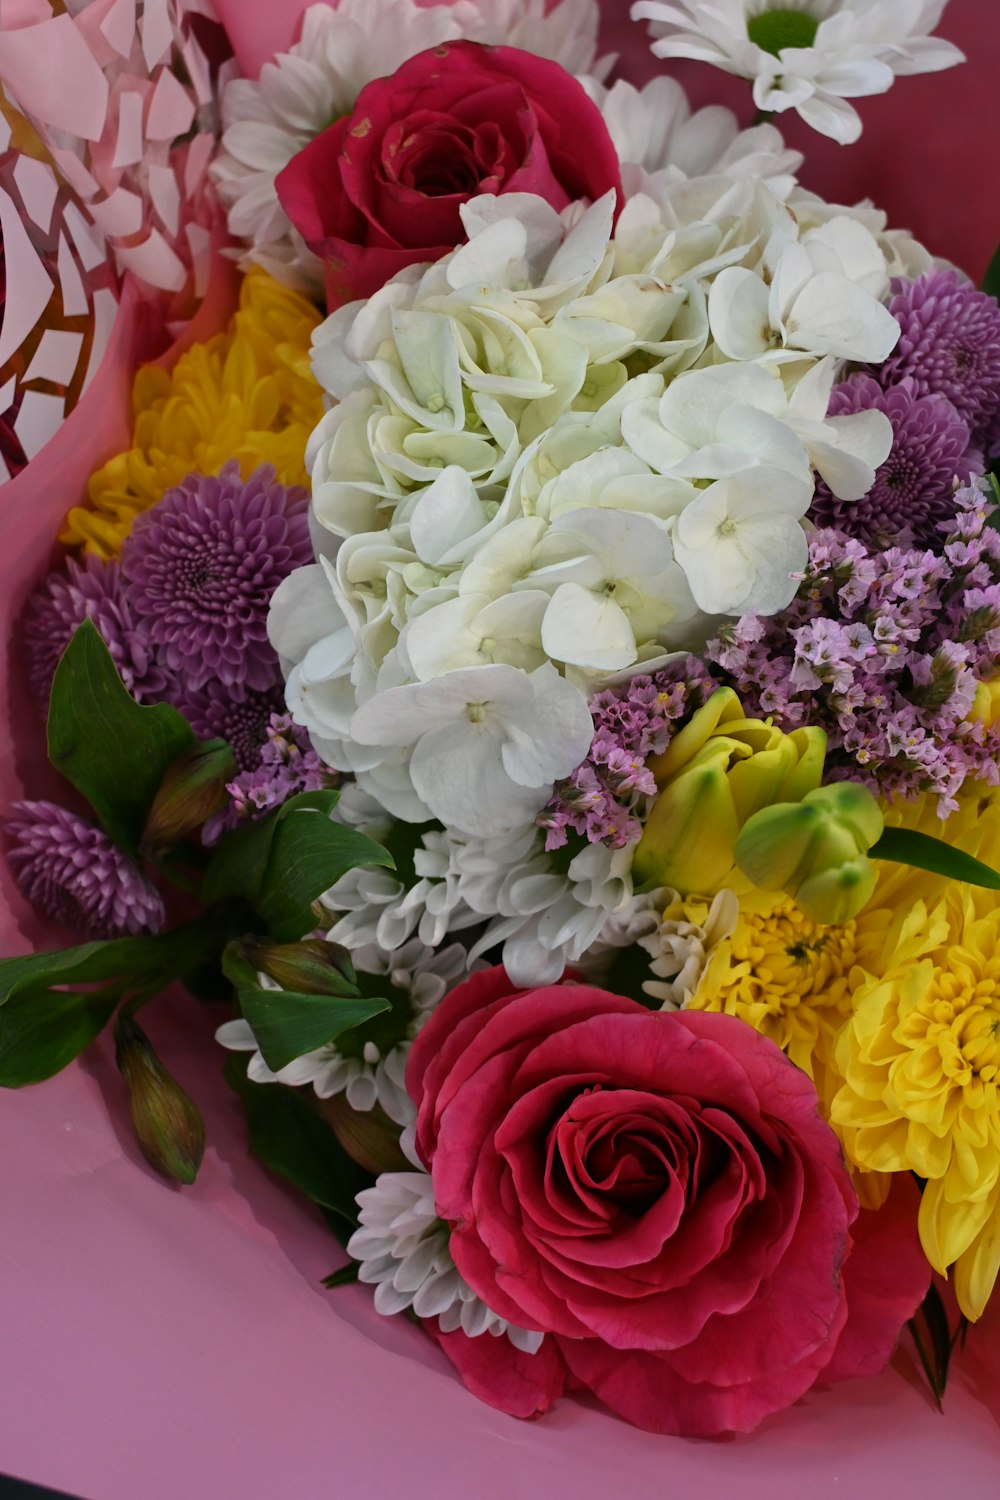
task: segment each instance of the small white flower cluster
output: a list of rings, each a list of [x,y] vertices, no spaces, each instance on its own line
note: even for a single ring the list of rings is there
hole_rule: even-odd
[[[636,0],[630,13],[635,20],[649,20],[655,56],[697,59],[753,81],[753,97],[758,109],[771,114],[793,109],[814,129],[846,145],[861,134],[861,119],[847,99],[886,93],[897,76],[943,70],[965,59],[956,46],[930,34],[939,23],[946,0]]]
[[[384,977],[406,1004],[407,1013],[393,1020],[399,1037],[384,1049],[367,1040],[357,1055],[340,1050],[335,1041],[298,1058],[274,1072],[263,1059],[251,1026],[243,1019],[222,1024],[215,1039],[231,1050],[252,1052],[247,1076],[255,1083],[280,1083],[293,1086],[312,1085],[318,1098],[325,1099],[342,1093],[351,1108],[363,1113],[379,1106],[394,1123],[405,1126],[413,1119],[413,1106],[405,1089],[405,1068],[412,1040],[427,1017],[452,986],[467,973],[467,952],[458,943],[433,951],[416,939],[388,953],[373,945],[355,948],[351,956],[357,972]],[[277,990],[281,987],[261,976],[262,986]]]
[[[388,953],[416,937],[431,948],[460,933],[466,934],[470,966],[497,948],[512,983],[525,987],[557,982],[567,965],[579,965],[598,943],[609,949],[623,947],[634,941],[636,914],[649,912],[660,892],[635,897],[630,871],[632,851],[590,844],[573,857],[564,873],[557,871],[544,849],[544,835],[530,823],[512,833],[489,839],[447,830],[423,830],[413,853],[415,880],[409,885],[387,870],[351,870],[324,895],[323,903],[337,919],[326,936],[349,949],[375,944]],[[369,803],[372,816],[362,830],[377,838],[377,805],[355,786],[344,790],[354,809]]]
[[[347,1243],[348,1253],[360,1263],[359,1281],[375,1286],[374,1304],[379,1313],[390,1316],[410,1308],[421,1318],[437,1317],[444,1333],[461,1329],[470,1339],[486,1334],[497,1337],[506,1335],[515,1348],[531,1355],[539,1350],[544,1334],[517,1327],[491,1311],[461,1277],[450,1255],[448,1227],[436,1215],[431,1177],[423,1170],[381,1173],[373,1187],[358,1193],[360,1227]]]
[[[300,41],[262,66],[259,80],[233,79],[225,88],[222,101],[224,131],[222,147],[211,168],[220,197],[227,208],[229,233],[248,244],[240,265],[257,264],[295,289],[318,295],[323,291],[323,267],[288,221],[275,192],[275,178],[290,160],[336,119],[351,112],[363,88],[373,80],[391,75],[410,58],[441,43],[460,39],[517,47],[558,62],[571,73],[607,73],[614,59],[595,60],[599,13],[596,0],[563,0],[551,11],[544,0],[457,0],[453,3],[424,6],[408,0],[332,0],[311,6],[304,12]]]
[[[791,600],[807,555],[805,520],[818,473],[842,500],[862,497],[892,445],[892,425],[879,411],[827,418],[828,397],[842,361],[883,361],[900,333],[884,304],[891,262],[876,233],[850,211],[828,215],[806,195],[782,203],[758,177],[721,174],[674,182],[661,198],[640,192],[627,201],[612,235],[613,197],[561,214],[528,194],[477,198],[463,212],[469,242],[430,268],[412,267],[371,298],[339,310],[318,330],[314,367],[335,404],[314,433],[309,449],[318,562],[290,576],[273,597],[270,631],[286,671],[288,707],[330,765],[350,773],[393,816],[489,840],[524,828],[585,754],[593,731],[587,704],[594,691],[624,673],[655,670],[681,649],[700,647],[721,616],[776,612]]]

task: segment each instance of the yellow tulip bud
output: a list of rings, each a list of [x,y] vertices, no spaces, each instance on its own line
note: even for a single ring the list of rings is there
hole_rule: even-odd
[[[804,728],[787,735],[769,721],[747,719],[738,696],[729,688],[720,688],[677,734],[664,754],[652,760],[650,767],[660,788],[635,855],[635,879],[646,886],[667,885],[684,894],[710,895],[740,879],[735,870],[735,844],[741,828],[756,812],[776,802],[796,801],[821,784],[827,737],[820,728]]]

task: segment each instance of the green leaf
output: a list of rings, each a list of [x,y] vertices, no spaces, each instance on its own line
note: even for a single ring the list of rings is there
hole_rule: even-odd
[[[982,290],[1000,301],[1000,246],[992,257],[986,272],[982,285]]]
[[[48,719],[48,746],[51,762],[87,799],[108,836],[124,848],[136,852],[150,808],[169,764],[196,744],[194,733],[182,716],[166,704],[142,708],[129,695],[92,620],[80,624],[58,665],[53,682]]]
[[[43,1081],[61,1071],[98,1035],[113,1014],[119,998],[116,989],[86,992],[66,991],[25,991],[8,1000],[0,1014],[0,1087],[16,1088]]]
[[[871,858],[892,861],[944,876],[953,880],[1000,891],[1000,873],[966,853],[937,838],[914,830],[887,827],[882,836],[869,852]]]
[[[255,973],[235,944],[230,946],[223,958],[223,971],[234,984],[243,1014],[253,1030],[265,1062],[275,1071],[377,1015],[391,1009],[390,1001],[380,997],[342,996],[263,989],[257,984]]]
[[[226,1064],[225,1077],[244,1104],[249,1128],[251,1153],[264,1165],[286,1179],[321,1208],[338,1237],[344,1239],[359,1225],[355,1193],[372,1184],[372,1177],[361,1170],[344,1152],[330,1129],[316,1112],[309,1096],[278,1084],[253,1084],[246,1076],[247,1059],[234,1057]]]
[[[942,1298],[936,1284],[932,1282],[917,1314],[908,1323],[924,1371],[939,1409],[946,1388],[951,1355],[960,1330],[953,1335]]]
[[[322,1285],[328,1289],[333,1289],[357,1282],[360,1268],[359,1262],[349,1261],[345,1266],[323,1278]]]
[[[303,808],[291,812],[281,820],[276,830],[257,905],[272,937],[280,943],[295,941],[317,925],[312,903],[349,871],[359,866],[393,867],[392,856],[374,840],[352,828],[331,821],[328,816]]]
[[[359,865],[393,866],[392,856],[376,842],[353,829],[331,821],[330,814],[339,797],[335,791],[327,790],[297,795],[261,821],[236,830],[222,840],[205,873],[201,895],[207,903],[234,895],[251,902],[265,922],[270,936],[279,942],[295,942],[316,925],[311,904],[344,874]]]
[[[0,961],[0,1086],[16,1087],[50,1078],[76,1057],[103,1028],[118,1002],[128,995],[152,995],[203,959],[220,940],[220,914],[214,912],[189,925],[163,935],[94,942],[60,951]]]

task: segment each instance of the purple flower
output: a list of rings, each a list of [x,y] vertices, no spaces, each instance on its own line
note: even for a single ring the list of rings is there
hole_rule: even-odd
[[[65,571],[52,572],[34,593],[28,605],[23,638],[31,690],[40,703],[47,703],[57,664],[78,626],[86,619],[92,619],[107,647],[127,689],[140,702],[153,702],[161,695],[167,680],[122,595],[118,565],[89,555],[81,562],[69,559]]]
[[[338,778],[321,760],[312,748],[306,731],[295,724],[288,713],[272,713],[267,726],[265,739],[258,749],[253,767],[242,771],[226,788],[232,800],[226,809],[205,826],[203,837],[205,844],[214,844],[224,831],[238,826],[242,821],[263,816],[298,794],[320,790],[335,784]]]
[[[180,684],[169,694],[169,701],[188,721],[197,736],[202,739],[223,738],[232,748],[239,773],[251,772],[259,765],[261,748],[266,742],[272,717],[284,708],[281,686],[273,685],[263,690],[250,690],[238,685],[228,687],[214,680],[192,689],[185,683]]]
[[[280,678],[278,660],[267,639],[266,618],[272,593],[289,573],[312,560],[307,521],[308,496],[302,488],[287,489],[276,483],[271,466],[260,466],[244,485],[236,461],[231,461],[214,477],[192,475],[136,520],[122,551],[123,588],[128,605],[167,667],[181,677],[188,691],[212,681],[260,692]]]
[[[764,621],[754,615],[725,625],[707,649],[708,658],[727,674],[749,714],[772,715],[786,731],[806,722],[822,727],[828,734],[828,776],[865,781],[881,795],[909,799],[926,792],[936,795],[941,816],[955,809],[958,792],[970,779],[997,785],[1000,778],[1000,723],[988,727],[970,717],[978,685],[1000,675],[1000,535],[988,522],[994,510],[981,481],[953,494],[951,519],[942,524],[939,550],[868,547],[836,530],[821,530],[809,538],[809,563],[797,597],[785,611]]]
[[[893,283],[894,296],[888,308],[901,325],[900,343],[878,373],[881,384],[892,387],[908,377],[914,381],[919,395],[937,394],[948,399],[969,428],[973,442],[979,442],[993,431],[1000,416],[1000,308],[995,300],[952,271],[929,273],[912,282],[898,280]]]
[[[810,515],[818,527],[834,527],[875,546],[888,546],[898,541],[941,545],[940,524],[955,517],[954,480],[967,481],[971,474],[982,473],[981,456],[969,448],[969,429],[949,400],[938,394],[923,394],[917,382],[909,377],[885,391],[868,375],[856,373],[833,391],[829,408],[831,418],[872,409],[884,412],[891,421],[895,437],[890,455],[877,471],[872,489],[859,501],[843,501],[834,496],[823,482],[818,484]]]
[[[570,830],[589,841],[617,849],[638,841],[642,832],[642,817],[656,791],[656,783],[646,761],[664,751],[672,736],[674,722],[696,707],[703,696],[713,686],[701,662],[689,657],[679,671],[669,670],[652,675],[640,674],[621,686],[600,691],[589,704],[596,731],[586,760],[565,779],[556,784],[553,797],[535,821],[546,830],[546,850],[564,847]]]
[[[100,828],[68,810],[50,802],[23,801],[14,804],[4,824],[9,843],[7,859],[17,884],[25,898],[55,920],[95,940],[160,930],[166,918],[162,899],[134,859],[117,848]]]

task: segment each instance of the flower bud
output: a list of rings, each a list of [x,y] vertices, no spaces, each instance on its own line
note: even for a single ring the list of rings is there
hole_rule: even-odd
[[[129,1014],[121,1012],[115,1026],[116,1062],[127,1086],[130,1117],[135,1137],[146,1160],[161,1175],[187,1185],[194,1182],[204,1154],[205,1142],[204,1120],[198,1107],[161,1064],[144,1032]]]
[[[378,1106],[369,1111],[356,1111],[348,1103],[344,1095],[339,1094],[318,1102],[319,1111],[328,1122],[342,1148],[361,1167],[377,1176],[384,1171],[408,1171],[413,1169],[400,1147],[400,1130]]]
[[[800,802],[779,804],[762,809],[746,822],[736,842],[736,862],[743,873],[758,889],[781,890],[793,897],[805,915],[815,922],[826,924],[847,921],[861,909],[874,890],[875,872],[866,854],[883,834],[883,816],[873,796],[865,787],[850,783],[839,783],[810,791]]]
[[[142,839],[143,852],[155,854],[176,844],[201,827],[204,822],[226,804],[227,784],[235,775],[235,763],[231,748],[221,739],[201,743],[174,760],[165,773],[148,816]]]
[[[355,973],[348,951],[341,946],[323,939],[310,939],[288,944],[280,944],[266,938],[246,937],[239,945],[246,960],[257,971],[266,974],[284,990],[295,993],[317,995],[353,996],[358,993]]]
[[[735,867],[735,842],[744,823],[760,809],[776,802],[796,801],[820,784],[826,751],[826,734],[818,728],[805,728],[787,735],[768,721],[746,719],[738,696],[730,688],[719,689],[675,736],[665,753],[650,763],[660,791],[650,813],[633,861],[636,880],[647,886],[670,886],[681,894],[709,896],[740,879]]]

